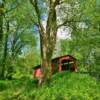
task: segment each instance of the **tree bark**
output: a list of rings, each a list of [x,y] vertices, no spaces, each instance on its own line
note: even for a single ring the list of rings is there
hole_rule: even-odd
[[[51,60],[55,46],[56,42],[57,28],[56,14],[55,5],[54,3],[51,3],[49,12],[48,16],[46,30],[46,34],[45,32],[42,36],[40,35],[41,42],[40,40],[41,48],[41,68],[43,76],[40,78],[39,84],[42,84],[48,80],[49,80],[52,72],[51,71]]]
[[[4,2],[0,3],[0,41],[2,41],[3,35],[3,22],[4,10],[4,3],[2,3]]]
[[[4,2],[2,2],[4,1],[0,2],[0,52],[1,54],[3,47],[2,49],[3,39],[3,23],[4,11]],[[2,77],[2,63],[0,63],[0,80]]]
[[[8,41],[8,37],[9,27],[9,20],[7,23],[7,33],[5,35],[5,39],[4,50],[2,62],[1,74],[0,77],[1,79],[5,79],[5,72],[6,62],[8,50],[7,45]]]
[[[51,74],[51,60],[54,48],[55,48],[56,41],[57,29],[57,24],[56,17],[57,19],[56,14],[56,9],[55,9],[57,5],[58,5],[60,0],[52,0],[48,1],[49,5],[48,16],[47,21],[46,32],[42,24],[41,19],[41,15],[40,10],[38,4],[39,0],[34,0],[34,3],[33,0],[30,0],[30,2],[33,6],[35,9],[35,11],[37,15],[38,22],[38,26],[40,37],[40,41],[41,57],[41,65],[42,77],[40,77],[39,84],[40,85],[44,83],[50,78]]]

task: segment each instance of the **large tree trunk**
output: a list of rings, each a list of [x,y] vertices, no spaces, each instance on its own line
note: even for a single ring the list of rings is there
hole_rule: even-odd
[[[51,69],[50,71],[51,65],[50,67],[51,63],[51,57],[49,57],[48,52],[49,48],[48,45],[47,41],[48,42],[46,38],[45,40],[43,36],[41,43],[41,67],[42,75],[39,81],[39,85],[40,85],[45,82],[48,82],[46,81],[50,78],[51,74]]]
[[[39,81],[39,85],[45,82],[46,82],[46,80],[50,78],[51,74],[51,60],[54,48],[55,48],[56,41],[57,29],[57,22],[56,18],[57,20],[56,13],[56,9],[55,9],[58,4],[59,4],[60,0],[49,0],[47,1],[49,5],[47,22],[46,31],[45,30],[41,21],[41,15],[39,7],[39,0],[30,0],[30,2],[33,6],[35,9],[35,11],[37,15],[38,21],[38,25],[40,36],[40,40],[41,56],[41,66],[42,76]]]
[[[56,13],[55,6],[53,2],[52,4],[51,2],[50,9],[48,16],[47,24],[46,29],[46,33],[45,33],[41,35],[40,36],[41,53],[41,65],[42,75],[43,75],[40,79],[39,84],[41,84],[47,81],[47,79],[48,81],[50,77],[52,72],[51,71],[51,60],[55,46],[56,42],[57,28]]]

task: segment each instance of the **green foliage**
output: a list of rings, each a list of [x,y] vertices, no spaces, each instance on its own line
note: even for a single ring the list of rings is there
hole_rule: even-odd
[[[40,64],[40,60],[39,55],[37,52],[35,54],[34,48],[30,48],[30,49],[27,50],[29,51],[25,51],[25,54],[21,56],[17,59],[16,60],[16,61],[12,63],[13,71],[11,74],[12,74],[12,78],[21,79],[19,78],[26,77],[31,77],[32,72],[34,67],[39,64]]]
[[[32,22],[33,18],[32,19],[33,15],[32,7],[31,7],[29,2],[24,0],[11,0],[5,0],[4,5],[4,15],[2,19],[3,21],[2,28],[3,26],[3,37],[4,37],[2,42],[0,41],[0,72],[0,78],[2,78],[1,73],[3,72],[4,75],[2,75],[6,77],[4,78],[10,77],[12,76],[14,72],[8,71],[11,69],[17,70],[18,68],[17,69],[18,64],[17,63],[20,59],[19,55],[20,56],[22,56],[27,50],[28,52],[30,48],[34,48],[37,45],[36,36],[33,31],[32,27],[34,26],[34,23]],[[9,68],[9,66],[12,66],[12,68]],[[0,16],[0,21],[1,19],[1,14]],[[4,71],[2,70],[3,68],[4,70]],[[1,26],[0,27],[1,30]],[[0,33],[1,35],[1,31]],[[0,24],[1,25],[1,22]]]
[[[38,20],[37,15],[29,1],[25,0],[5,0],[5,6],[2,10],[0,7],[0,12],[4,12],[5,13],[5,17],[0,16],[0,25],[3,29],[4,38],[3,39],[1,43],[0,41],[0,72],[1,74],[2,63],[2,59],[4,59],[3,64],[4,62],[5,71],[5,75],[7,79],[20,79],[18,80],[10,80],[0,81],[0,99],[3,100],[11,100],[15,99],[26,100],[34,100],[32,99],[41,100],[76,100],[99,100],[100,98],[100,82],[95,79],[94,77],[96,77],[99,81],[100,77],[100,42],[100,9],[99,5],[100,5],[99,0],[63,0],[65,5],[64,7],[63,3],[57,14],[58,19],[56,20],[60,19],[60,23],[64,21],[68,21],[67,22],[64,26],[65,26],[70,29],[70,33],[71,35],[70,39],[62,40],[60,41],[61,45],[59,55],[71,54],[72,55],[77,59],[78,71],[90,72],[90,73],[93,77],[87,75],[75,73],[70,73],[66,72],[54,75],[51,79],[51,82],[41,88],[38,88],[34,81],[29,77],[32,77],[33,66],[40,64],[40,56],[39,51],[37,47],[39,48],[39,42],[38,44],[37,34],[38,32],[34,29],[34,25],[38,24]],[[41,19],[46,15],[44,14],[48,14],[48,9],[46,4],[49,0],[38,0],[40,4],[38,4],[41,16],[40,22],[42,21]],[[57,69],[58,64],[56,62],[55,64],[55,72]],[[6,47],[6,58],[5,56],[4,58],[4,53]],[[50,26],[54,29],[55,27],[54,28],[51,22]],[[7,42],[7,46],[5,47],[5,46],[6,41]],[[49,46],[53,47],[49,43],[48,47]],[[7,29],[7,22],[9,27]],[[8,35],[8,38],[6,39],[6,35]],[[56,16],[52,16],[53,19]],[[59,21],[56,22],[59,24]],[[91,72],[95,72],[96,73],[91,73]],[[83,26],[81,25],[79,24],[83,24]],[[55,31],[51,29],[50,29],[50,30]],[[50,40],[53,40],[53,36],[52,39]],[[66,6],[67,3],[67,8]]]
[[[80,16],[79,18],[78,16],[78,21],[80,22],[76,22],[70,23],[70,27],[72,28],[71,39],[61,40],[61,51],[58,53],[62,55],[66,54],[70,54],[77,58],[78,65],[78,69],[81,71],[89,71],[93,72],[94,71],[98,71],[96,72],[100,71],[99,67],[97,66],[100,66],[99,61],[100,56],[98,52],[99,50],[100,52],[100,45],[99,47],[100,41],[100,14],[98,10],[99,0],[80,0],[79,4],[79,8],[78,8]],[[83,22],[83,27],[78,24],[82,24]],[[73,15],[73,20],[75,20],[75,16],[74,17]],[[72,12],[71,11],[72,15],[75,14]],[[77,12],[75,13],[77,14],[79,13]],[[69,26],[68,24],[67,26]],[[73,1],[74,3],[74,0]]]
[[[7,84],[3,83],[5,82],[0,82],[0,92],[6,89],[7,89]]]
[[[62,73],[58,73],[52,76],[52,77],[49,84],[43,85],[41,88],[36,85],[35,80],[34,80],[27,78],[23,78],[19,80],[5,81],[0,82],[6,86],[6,88],[1,91],[0,93],[0,97],[3,100],[7,99],[8,100],[16,99],[27,100],[25,99],[34,100],[32,99],[37,100],[95,100],[93,99],[99,100],[100,98],[100,81],[98,81],[94,78],[88,75],[89,74],[72,73],[68,72],[64,72]]]

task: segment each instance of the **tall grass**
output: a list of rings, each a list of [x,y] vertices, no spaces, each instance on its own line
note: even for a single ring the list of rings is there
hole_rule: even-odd
[[[98,81],[94,78],[86,74],[73,73],[67,72],[61,72],[63,73],[58,73],[52,76],[52,77],[49,84],[43,85],[42,87],[38,87],[36,83],[33,79],[27,79],[29,78],[24,79],[8,81],[0,81],[0,100],[100,100],[100,81]]]

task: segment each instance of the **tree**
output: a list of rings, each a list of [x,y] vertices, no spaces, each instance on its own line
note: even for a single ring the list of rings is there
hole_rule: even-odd
[[[57,9],[56,11],[57,6],[59,6],[64,3],[66,3],[64,4],[68,3],[68,6],[71,1],[72,3],[73,5],[73,0],[72,1],[67,0],[69,1],[63,0],[65,1],[59,0],[53,0],[47,1],[49,0],[44,0],[40,2],[39,0],[30,0],[30,2],[33,6],[34,8],[35,14],[37,17],[37,23],[34,19],[34,21],[38,27],[40,36],[40,40],[41,52],[41,68],[43,76],[42,76],[40,80],[41,82],[41,83],[46,80],[46,79],[50,77],[51,73],[50,72],[50,64],[53,53],[55,47],[56,41],[57,31],[60,27],[69,24],[67,23],[75,22],[70,18],[73,16],[68,17],[71,19],[66,18],[65,20],[61,21],[63,23],[59,24],[56,22],[58,22],[57,19],[58,18],[57,13]],[[46,10],[47,19],[46,22],[46,26],[45,29],[42,23],[42,19],[41,16],[43,15],[43,11],[41,11],[41,9],[44,10],[41,8],[45,8]],[[45,7],[40,5],[44,4],[46,5]],[[76,3],[77,0],[75,0]]]
[[[98,69],[98,59],[99,55],[98,50],[100,49],[99,45],[100,41],[99,42],[100,38],[100,34],[99,36],[100,30],[99,24],[100,22],[100,18],[98,2],[97,3],[95,2],[99,0],[92,0],[94,1],[88,0],[88,4],[85,0],[82,2],[80,2],[80,11],[81,9],[80,16],[81,14],[80,18],[77,19],[80,20],[80,23],[76,23],[70,24],[70,26],[72,29],[73,30],[71,35],[71,39],[69,40],[63,40],[63,42],[61,42],[62,46],[61,44],[62,52],[67,52],[77,57],[78,59],[80,68],[79,69],[83,68],[85,71],[89,71],[93,72],[94,70],[97,71],[98,71],[99,67]],[[75,19],[74,17],[76,16],[73,16],[73,19]]]
[[[39,0],[30,0],[30,2],[33,6],[37,17],[37,21],[38,20],[36,24],[37,24],[39,30],[40,36],[41,56],[41,68],[43,76],[41,77],[40,82],[41,80],[40,84],[45,81],[48,79],[46,78],[49,78],[51,73],[50,72],[50,65],[51,59],[53,52],[56,42],[57,28],[57,21],[56,10],[56,6],[59,4],[60,0],[54,0],[46,1],[43,3],[48,3],[48,15],[46,29],[44,27],[42,23],[41,14],[39,6],[39,2],[40,4]]]
[[[8,36],[9,28],[9,23],[8,21],[6,27],[7,31],[5,37],[4,50],[3,54],[2,65],[1,71],[0,75],[1,74],[0,76],[3,80],[4,78],[5,73],[4,75],[5,71],[6,60],[8,52],[8,47],[7,49],[8,45],[7,47],[8,40]]]
[[[15,60],[19,59],[19,55],[22,55],[22,51],[23,53],[24,49],[29,48],[26,46],[32,46],[36,45],[35,38],[34,34],[31,32],[31,28],[33,24],[31,23],[31,19],[27,20],[28,21],[26,25],[27,14],[28,15],[31,17],[31,14],[28,14],[29,8],[28,9],[25,7],[27,3],[23,3],[22,1],[15,1],[7,0],[7,1],[5,0],[5,10],[3,10],[4,12],[4,18],[2,19],[3,21],[2,25],[4,26],[0,27],[0,28],[4,28],[2,30],[4,34],[3,35],[2,48],[3,46],[2,51],[3,53],[1,55],[1,59],[0,63],[1,61],[0,68],[0,79],[6,79],[8,74],[9,74],[9,68],[10,70],[12,66],[13,68],[13,62],[14,64]],[[21,13],[23,12],[19,9],[25,9],[25,12]],[[1,21],[0,24],[1,26]],[[1,15],[0,17],[1,19]],[[0,50],[1,52],[1,48]]]
[[[4,0],[1,0],[0,3],[0,41],[2,41],[3,35],[3,23],[4,11]]]
[[[4,13],[4,0],[1,0],[0,3],[0,54],[2,54],[2,50],[3,38],[3,34],[4,36],[3,31],[3,25]],[[0,67],[0,77],[1,75],[2,70],[1,72],[2,69],[0,65]],[[1,56],[0,59],[1,61]],[[0,64],[1,66],[1,62]]]

